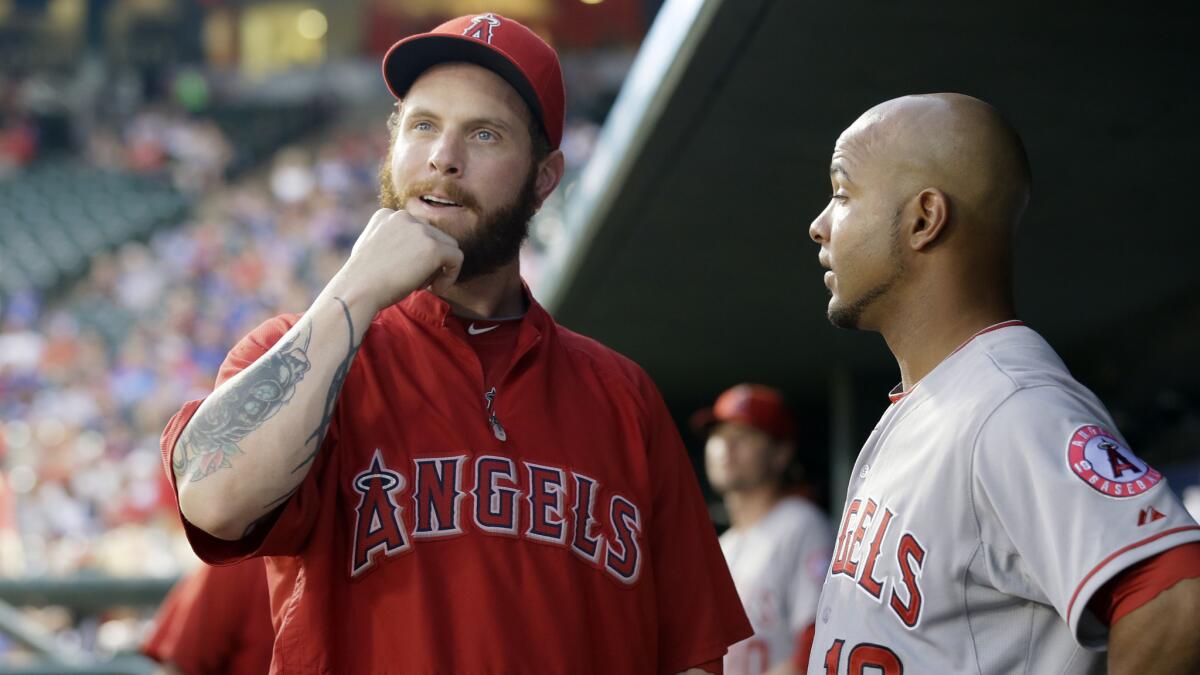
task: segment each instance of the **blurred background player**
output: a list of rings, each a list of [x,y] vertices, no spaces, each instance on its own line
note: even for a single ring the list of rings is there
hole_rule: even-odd
[[[779,391],[760,384],[739,384],[719,395],[713,407],[697,411],[692,419],[693,428],[706,436],[705,467],[710,485],[722,498],[732,525],[719,539],[755,635],[731,647],[724,662],[727,675],[785,675],[805,670],[811,645],[815,612],[832,546],[832,532],[825,514],[802,494],[796,478],[796,425]]]
[[[162,604],[154,620],[154,627],[143,644],[142,653],[162,665],[157,675],[261,675],[269,671],[274,635],[271,621],[268,588],[262,560],[252,559],[238,564],[217,567],[204,565],[177,583]]]

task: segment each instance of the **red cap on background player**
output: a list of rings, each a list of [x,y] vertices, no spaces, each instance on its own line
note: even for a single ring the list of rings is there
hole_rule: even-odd
[[[713,407],[701,409],[691,416],[690,425],[699,434],[707,434],[713,425],[722,422],[737,422],[758,428],[781,440],[792,440],[796,430],[795,423],[784,402],[782,394],[776,389],[763,385],[746,383],[737,385],[723,392],[717,399]]]
[[[494,13],[459,17],[444,23],[429,32],[410,36],[394,44],[385,55],[382,66],[384,79],[394,96],[401,99],[412,84],[425,70],[439,63],[452,62],[468,62],[487,68],[504,78],[522,97],[540,122],[552,149],[557,149],[561,141],[564,123],[565,91],[560,64],[555,50],[527,27],[515,21]]]

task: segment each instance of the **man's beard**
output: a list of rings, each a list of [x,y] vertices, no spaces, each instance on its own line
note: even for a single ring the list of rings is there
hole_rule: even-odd
[[[892,274],[886,279],[861,295],[858,299],[846,306],[836,307],[831,305],[827,311],[827,317],[834,326],[846,329],[858,329],[863,314],[872,304],[887,295],[905,272],[900,253],[900,225],[901,211],[897,211],[891,226],[891,263],[893,267]]]
[[[424,181],[407,185],[402,195],[394,189],[389,157],[380,169],[380,205],[384,208],[401,211],[409,199],[436,192],[442,194],[462,207],[474,211],[479,217],[472,231],[460,236],[454,236],[463,254],[463,260],[457,281],[461,282],[489,274],[510,263],[519,255],[520,247],[528,235],[530,221],[540,205],[535,190],[537,171],[536,163],[530,170],[521,188],[512,201],[493,210],[483,212],[474,196],[454,182],[442,182]]]

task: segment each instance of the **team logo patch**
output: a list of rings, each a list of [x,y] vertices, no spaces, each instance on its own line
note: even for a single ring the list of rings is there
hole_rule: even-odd
[[[1086,425],[1077,429],[1072,435],[1068,445],[1068,463],[1073,472],[1094,489],[1110,497],[1123,498],[1137,496],[1152,488],[1161,481],[1162,475],[1136,456],[1111,433],[1098,425]]]
[[[501,22],[493,13],[488,13],[474,17],[468,27],[464,30],[463,35],[477,39],[488,43],[492,42],[495,28],[499,26]]]

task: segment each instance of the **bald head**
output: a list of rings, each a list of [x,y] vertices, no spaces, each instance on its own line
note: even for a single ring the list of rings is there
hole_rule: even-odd
[[[880,104],[865,113],[841,135],[838,147],[890,174],[900,197],[928,188],[940,189],[949,197],[956,221],[999,226],[1008,230],[1018,223],[1030,196],[1031,184],[1030,168],[1023,144],[1015,131],[992,106],[978,99],[960,94],[941,93],[900,97]]]
[[[962,317],[967,309],[982,317],[1012,317],[1013,234],[1030,196],[1030,169],[1020,138],[995,109],[980,100],[957,94],[930,94],[892,99],[867,111],[838,137],[831,162],[831,200],[809,227],[810,238],[821,245],[820,257],[831,293],[828,311],[831,321],[839,326],[884,329],[914,318],[918,309],[924,322],[943,316]]]

